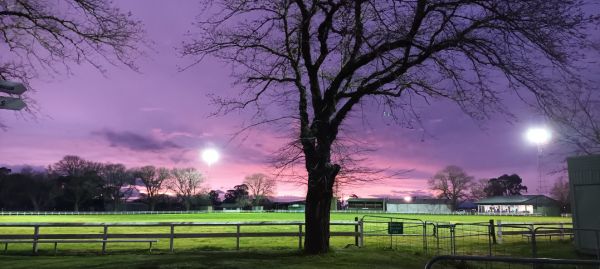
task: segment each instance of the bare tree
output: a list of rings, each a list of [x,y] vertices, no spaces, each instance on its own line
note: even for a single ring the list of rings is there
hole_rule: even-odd
[[[111,202],[114,211],[118,210],[123,201],[130,197],[133,191],[132,185],[135,183],[135,179],[133,175],[127,171],[126,167],[122,164],[113,164],[109,163],[103,165],[100,171],[100,177],[104,180],[103,189],[104,199]]]
[[[204,0],[207,12],[216,11],[200,18],[197,36],[183,47],[183,54],[193,57],[196,64],[209,55],[230,62],[240,93],[229,94],[235,98],[214,97],[220,114],[242,109],[254,109],[256,122],[248,126],[269,122],[284,122],[296,131],[293,145],[300,145],[300,155],[293,154],[288,157],[302,160],[307,177],[305,252],[322,253],[329,250],[329,216],[333,187],[342,167],[332,152],[339,136],[351,112],[378,105],[400,123],[414,124],[412,104],[422,97],[427,102],[432,98],[453,100],[466,113],[478,119],[485,119],[493,112],[504,111],[500,96],[506,89],[497,87],[499,81],[522,96],[532,93],[540,104],[547,106],[562,101],[555,95],[562,90],[560,79],[573,75],[570,64],[582,47],[588,45],[584,28],[597,22],[597,17],[584,16],[585,0],[466,0],[462,1],[422,0],[401,1],[383,0],[331,1],[307,0]],[[282,105],[279,110],[269,109],[269,105]]]
[[[470,191],[469,198],[472,199],[478,200],[487,197],[485,190],[489,183],[489,179],[480,179],[473,182],[470,187]]]
[[[259,205],[261,201],[270,196],[275,195],[276,183],[277,183],[275,179],[264,174],[260,173],[256,173],[245,177],[243,183],[247,186],[251,196],[255,205]]]
[[[48,1],[26,0],[2,0],[0,4],[0,50],[3,56],[0,62],[0,79],[20,81],[29,86],[29,80],[38,76],[40,71],[53,73],[60,72],[61,67],[69,71],[68,64],[73,63],[79,64],[86,62],[103,72],[103,63],[115,64],[120,63],[135,69],[134,60],[141,52],[139,48],[144,35],[140,22],[133,19],[130,13],[123,12],[117,8],[108,0],[62,0]],[[33,103],[29,100],[27,108],[31,111]]]
[[[474,178],[470,176],[459,166],[450,165],[435,174],[428,182],[432,190],[439,192],[438,197],[448,199],[451,201],[452,210],[456,210],[460,201],[468,196],[468,191]]]
[[[186,210],[190,210],[192,202],[193,197],[203,191],[202,184],[204,182],[204,178],[201,173],[194,168],[173,168],[170,173],[171,173],[170,187],[184,203]]]
[[[558,201],[560,205],[562,213],[563,212],[570,212],[570,205],[569,186],[569,182],[564,178],[566,177],[559,177],[557,181],[555,182],[550,191],[550,193],[551,197]]]
[[[71,200],[73,203],[73,211],[79,211],[80,206],[85,202],[99,195],[101,191],[101,179],[98,177],[102,167],[102,164],[96,162],[88,161],[77,156],[68,155],[56,163],[49,166],[48,170],[50,175],[58,177],[64,196]]]
[[[157,197],[164,193],[164,186],[163,185],[170,176],[169,170],[165,168],[157,168],[153,166],[145,166],[140,168],[134,169],[133,173],[137,179],[138,177],[144,185],[146,191],[143,195],[146,199],[149,205],[151,212],[155,210],[156,201]]]
[[[565,104],[561,105],[551,106],[545,108],[545,112],[559,134],[558,139],[570,148],[571,154],[580,155],[600,154],[600,95],[597,88],[591,88],[577,91],[567,91],[564,95]]]

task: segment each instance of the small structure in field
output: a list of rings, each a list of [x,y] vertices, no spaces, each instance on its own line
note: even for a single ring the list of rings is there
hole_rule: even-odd
[[[452,213],[451,204],[450,200],[446,199],[429,198],[417,197],[410,197],[410,200],[406,197],[403,199],[389,199],[387,202],[387,206],[386,211],[390,213],[422,214],[448,214]]]
[[[514,195],[512,196],[496,196],[485,198],[474,203],[478,205],[478,212],[481,213],[497,214],[518,215],[531,215],[531,214],[547,216],[560,216],[560,207],[557,201],[544,195]]]
[[[449,200],[445,199],[439,199],[424,197],[405,197],[402,199],[370,198],[352,198],[348,199],[348,205],[347,210],[360,211],[379,211],[393,213],[422,214],[447,214],[452,213]]]
[[[346,210],[361,211],[386,211],[386,200],[382,198],[349,198],[347,201],[348,205]]]

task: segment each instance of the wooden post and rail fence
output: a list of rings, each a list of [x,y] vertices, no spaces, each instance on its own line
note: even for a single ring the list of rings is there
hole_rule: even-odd
[[[152,245],[163,239],[169,240],[169,251],[174,252],[174,239],[213,238],[235,238],[236,250],[240,250],[240,238],[290,237],[298,237],[298,248],[303,248],[303,242],[305,223],[296,221],[280,222],[132,222],[110,223],[0,223],[0,245],[4,244],[4,249],[6,253],[9,244],[31,244],[33,253],[37,253],[39,244],[49,243],[54,244],[55,253],[58,244],[71,243],[97,243],[102,245],[101,252],[106,253],[107,243],[148,243],[150,252],[152,249]],[[345,231],[331,231],[330,236],[335,237],[341,236],[353,237],[356,244],[361,247],[363,243],[363,223],[359,221],[336,221],[331,223],[332,228],[337,226],[348,227]],[[56,228],[94,228],[92,227],[102,228],[102,232],[90,233],[42,233],[40,229],[44,230]],[[163,227],[170,232],[147,232],[139,231],[135,233],[110,232],[117,227],[141,228],[154,227]],[[233,232],[220,231],[216,232],[178,232],[177,229],[182,227],[196,227],[203,228],[227,227],[236,228]],[[270,227],[288,226],[297,227],[295,231],[290,227],[290,231],[254,231],[248,227]],[[4,231],[8,228],[33,228],[32,233],[9,234]]]

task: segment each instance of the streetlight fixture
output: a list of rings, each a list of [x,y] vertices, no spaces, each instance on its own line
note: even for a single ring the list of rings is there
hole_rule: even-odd
[[[10,96],[0,96],[0,109],[15,110],[20,110],[27,106],[20,97],[23,93],[27,90],[25,86],[21,83],[10,81],[0,80],[0,92],[6,93]],[[11,97],[15,95],[17,97]]]
[[[543,146],[549,143],[552,137],[552,133],[548,128],[542,127],[532,127],[527,130],[525,134],[527,141],[537,146],[538,154],[537,162],[538,176],[538,193],[541,194],[543,193],[543,186],[541,161],[542,157],[543,150]]]

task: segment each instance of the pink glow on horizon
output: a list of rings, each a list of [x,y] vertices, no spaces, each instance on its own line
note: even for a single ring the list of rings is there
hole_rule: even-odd
[[[245,112],[221,117],[207,117],[216,108],[208,104],[207,93],[237,94],[230,72],[232,68],[211,59],[184,72],[178,72],[179,67],[189,64],[174,48],[178,46],[199,11],[199,5],[191,2],[180,2],[176,5],[166,5],[159,1],[135,0],[115,3],[125,10],[129,10],[146,25],[149,38],[156,43],[148,58],[139,59],[140,73],[110,65],[105,66],[108,71],[106,77],[90,66],[72,66],[72,75],[45,76],[32,82],[38,91],[29,95],[39,103],[40,111],[34,119],[0,111],[0,120],[10,128],[6,131],[0,131],[0,166],[26,164],[43,167],[56,162],[66,155],[78,155],[86,159],[103,162],[122,163],[129,167],[149,165],[165,167],[195,167],[207,176],[207,187],[225,191],[242,182],[245,176],[256,172],[269,173],[273,171],[267,159],[288,140],[268,127],[254,128],[248,136],[231,140],[232,136],[249,117]],[[403,197],[412,194],[428,194],[427,180],[446,165],[457,164],[477,178],[497,177],[505,173],[518,173],[529,186],[536,186],[536,150],[522,140],[522,132],[530,123],[538,121],[527,108],[516,100],[508,100],[508,104],[521,121],[510,124],[503,120],[491,121],[483,128],[466,116],[456,105],[435,100],[435,106],[422,108],[424,129],[405,129],[385,123],[377,109],[364,111],[367,116],[363,119],[357,116],[348,121],[348,129],[352,129],[352,137],[377,150],[367,156],[367,165],[398,171],[408,169],[414,170],[400,179],[388,179],[370,184],[348,187],[341,190],[344,195]],[[199,160],[198,151],[209,146],[218,148],[222,155],[219,162],[209,167]],[[305,196],[305,186],[281,183],[277,188],[277,196]],[[548,169],[562,162],[548,159],[546,165]]]

